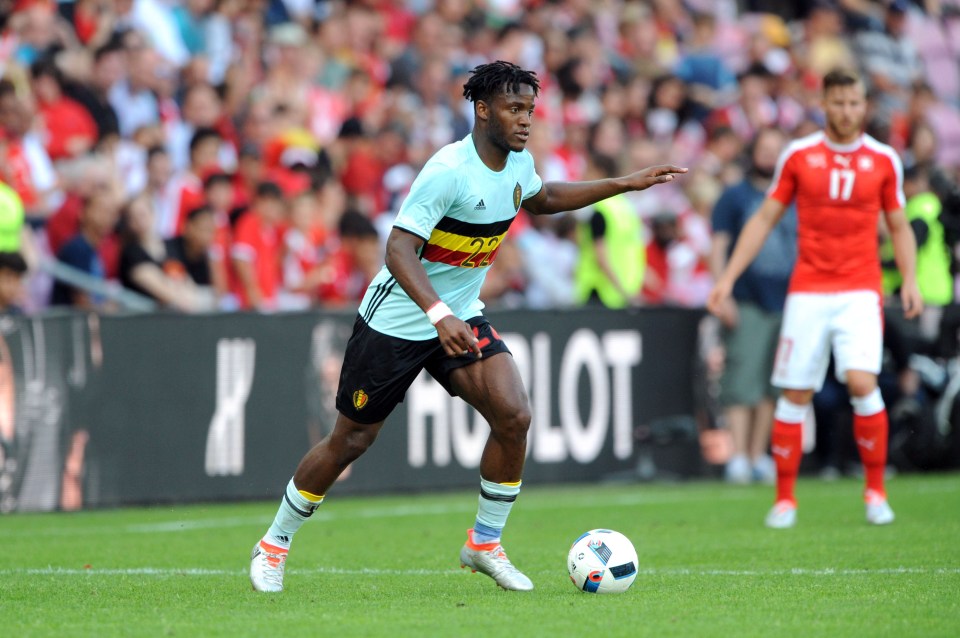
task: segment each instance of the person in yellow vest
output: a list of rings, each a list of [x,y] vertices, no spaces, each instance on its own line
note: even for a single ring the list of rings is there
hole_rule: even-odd
[[[642,221],[628,198],[621,194],[597,203],[592,207],[592,213],[588,219],[578,224],[577,233],[579,257],[575,273],[576,302],[580,305],[599,303],[610,308],[625,308],[639,303],[646,263],[646,248]],[[615,161],[607,156],[592,155],[584,179],[600,179],[618,175]]]
[[[951,254],[945,239],[944,227],[940,219],[942,205],[940,200],[930,187],[928,169],[920,164],[905,169],[903,190],[907,199],[905,213],[916,237],[917,247],[917,281],[925,304],[929,306],[945,306],[953,301],[953,278],[951,274]],[[881,247],[881,254],[883,269],[883,285],[885,295],[893,294],[899,289],[902,280],[893,258],[893,243],[886,237]]]
[[[17,252],[21,249],[22,237],[22,229],[24,221],[24,207],[18,194],[7,184],[0,182],[0,252]]]

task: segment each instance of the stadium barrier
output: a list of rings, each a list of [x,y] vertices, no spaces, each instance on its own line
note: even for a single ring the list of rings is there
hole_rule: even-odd
[[[80,314],[0,318],[0,511],[39,511],[134,504],[268,498],[278,495],[303,453],[333,426],[339,367],[355,315],[315,312],[277,315],[238,314],[193,316],[154,314],[103,317]],[[675,475],[695,475],[703,471],[693,420],[699,312],[675,309],[612,311],[593,308],[568,311],[498,311],[487,314],[514,354],[530,395],[533,415],[525,478],[528,483],[652,478],[664,460]],[[488,429],[481,417],[423,373],[384,427],[376,444],[335,488],[339,492],[363,493],[475,486],[481,453]]]

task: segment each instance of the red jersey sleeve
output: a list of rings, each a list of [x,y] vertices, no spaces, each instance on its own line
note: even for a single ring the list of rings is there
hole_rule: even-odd
[[[796,172],[797,160],[797,154],[794,149],[788,146],[779,159],[772,183],[767,192],[768,196],[780,202],[785,206],[789,206],[795,197],[797,186],[797,176]]]
[[[889,161],[890,168],[883,184],[881,194],[883,210],[888,213],[897,210],[903,209],[905,205],[905,197],[903,191],[903,168],[900,160],[896,153],[890,153],[887,157]]]

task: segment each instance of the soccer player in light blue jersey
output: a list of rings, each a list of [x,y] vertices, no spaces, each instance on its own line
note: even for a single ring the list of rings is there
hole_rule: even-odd
[[[500,543],[502,529],[520,490],[531,409],[513,356],[483,314],[478,292],[511,222],[521,207],[533,214],[549,214],[578,209],[622,193],[669,182],[688,169],[668,165],[652,167],[621,177],[584,182],[543,182],[536,172],[532,156],[525,149],[540,84],[535,74],[510,63],[499,61],[476,67],[464,87],[463,96],[474,104],[475,122],[470,135],[439,150],[422,169],[402,206],[387,242],[385,266],[370,285],[362,301],[345,354],[336,402],[339,414],[333,432],[305,455],[287,486],[274,522],[252,551],[250,578],[256,591],[282,592],[284,569],[293,535],[317,508],[341,472],[370,447],[386,419],[424,368],[454,396],[460,396],[486,419],[491,429],[481,460],[479,510],[460,553],[461,566],[486,574],[505,590],[533,590],[533,583],[509,561]]]

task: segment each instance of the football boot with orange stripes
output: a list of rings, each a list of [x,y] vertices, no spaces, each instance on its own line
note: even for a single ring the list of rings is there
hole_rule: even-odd
[[[262,540],[254,546],[251,556],[250,579],[254,590],[264,592],[283,592],[283,581],[285,564],[288,554],[288,550],[269,544]]]
[[[474,572],[478,572],[488,575],[504,590],[521,591],[530,591],[534,589],[533,584],[529,578],[521,572],[511,563],[499,542],[478,544],[473,541],[473,529],[469,529],[467,541],[460,551],[461,568],[468,567]]]

